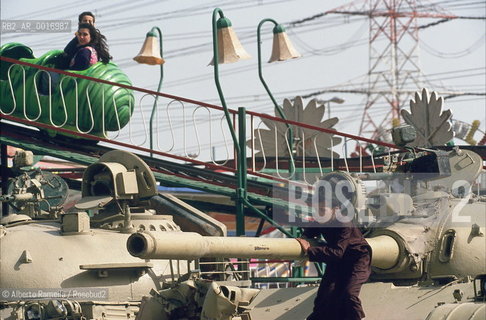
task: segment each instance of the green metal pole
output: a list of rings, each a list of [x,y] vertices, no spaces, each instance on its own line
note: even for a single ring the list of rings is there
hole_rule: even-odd
[[[277,103],[270,90],[263,77],[262,69],[261,48],[261,29],[262,25],[266,22],[270,22],[274,24],[274,33],[277,28],[280,28],[280,31],[283,31],[283,27],[274,20],[269,18],[267,18],[262,20],[259,24],[257,28],[257,36],[258,58],[258,66],[259,78],[272,101],[277,111],[283,120],[287,120],[284,112],[281,106]],[[290,176],[292,177],[295,171],[295,166],[293,158],[293,149],[294,139],[293,130],[292,126],[286,123],[287,129],[288,127],[289,137],[285,137],[288,139],[288,144],[290,148],[289,171]],[[303,277],[304,273],[302,266],[295,267],[295,265],[292,269],[292,278],[299,278]],[[292,227],[290,231],[290,236],[294,238],[300,236],[300,228]]]
[[[259,215],[259,217],[264,219],[274,226],[284,234],[288,236],[289,238],[293,238],[293,235],[286,230],[276,222],[267,215],[255,207],[246,199],[245,198],[245,202],[246,206],[258,215]]]
[[[300,278],[304,277],[304,270],[303,266],[298,265],[294,265],[293,267],[292,265],[292,278]],[[300,237],[301,235],[301,229],[296,227],[291,227],[290,233],[291,233],[294,238]]]
[[[152,152],[153,148],[153,120],[155,113],[157,102],[159,96],[156,96],[155,99],[151,114],[149,127],[150,126],[150,149]],[[153,27],[150,32],[155,32],[156,29],[159,35],[160,52],[160,56],[163,57],[163,48],[162,33],[159,27]],[[163,62],[160,66],[160,78],[157,90],[157,92],[160,92],[161,87],[163,79]],[[150,156],[152,157],[154,153],[150,152]]]
[[[278,104],[270,90],[263,77],[262,69],[261,48],[261,26],[266,22],[272,22],[276,28],[280,26],[276,21],[270,18],[267,18],[262,20],[259,24],[257,28],[257,37],[258,59],[258,69],[259,77],[267,93],[272,101],[274,105],[276,110],[282,119],[287,120],[284,112],[281,106]],[[289,174],[292,176],[295,171],[295,167],[293,159],[293,130],[292,126],[287,123],[286,124],[289,133],[288,142],[290,149],[290,155]]]
[[[3,195],[7,195],[8,191],[8,162],[7,145],[2,143],[1,145],[0,143],[0,155],[1,163],[0,167],[1,175],[1,187],[2,191],[1,194]],[[2,202],[2,215],[0,215],[0,219],[2,216],[7,216],[9,213],[9,204],[6,202]]]
[[[263,229],[263,227],[265,223],[265,219],[261,218],[260,217],[260,221],[256,231],[255,237],[260,237],[261,233]]]
[[[237,171],[237,181],[238,183],[236,193],[235,201],[237,213],[236,218],[236,232],[237,236],[245,235],[244,216],[244,208],[246,196],[246,147],[245,143],[246,139],[245,126],[245,119],[246,113],[243,107],[238,110],[239,134],[240,142],[239,142],[235,132],[222,90],[219,79],[219,54],[217,28],[217,21],[218,13],[221,19],[225,18],[221,8],[215,8],[213,12],[212,19],[213,45],[213,62],[215,82],[217,89],[225,115],[226,120],[233,140],[234,147],[236,151]]]
[[[218,47],[217,24],[217,19],[218,13],[221,18],[225,18],[223,12],[220,8],[215,8],[213,12],[212,19],[213,45],[213,58],[214,76],[215,82],[220,99],[225,115],[226,120],[232,137],[237,154],[238,157],[240,153],[239,146],[235,131],[234,131],[232,122],[221,87],[219,79],[219,60]]]
[[[238,178],[238,186],[236,202],[237,207],[236,220],[236,235],[239,236],[245,235],[245,225],[244,214],[245,202],[247,199],[247,181],[246,144],[246,112],[245,108],[241,107],[238,110],[238,120],[239,140],[239,144],[240,154],[238,158],[238,168],[237,172]]]

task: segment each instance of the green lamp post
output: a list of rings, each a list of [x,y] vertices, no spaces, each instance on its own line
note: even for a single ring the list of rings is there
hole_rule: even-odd
[[[213,58],[210,63],[214,68],[214,76],[215,82],[222,106],[224,110],[226,119],[229,127],[237,150],[239,149],[235,132],[232,129],[233,127],[219,79],[219,64],[223,64],[237,62],[237,61],[251,58],[251,57],[242,46],[240,42],[232,28],[232,24],[230,20],[224,16],[223,11],[219,8],[215,8],[213,12],[212,21],[213,49]]]
[[[273,29],[273,35],[274,33],[272,52],[271,56],[268,62],[271,63],[277,61],[283,61],[300,57],[301,56],[293,46],[288,37],[283,26],[272,19],[268,18],[262,20],[257,27],[257,36],[258,58],[258,69],[259,77],[264,87],[272,101],[278,114],[284,119],[286,119],[286,117],[281,106],[277,103],[263,77],[262,69],[261,48],[261,27],[266,22],[271,22],[275,25]]]
[[[163,79],[163,65],[166,61],[161,57],[163,56],[162,37],[162,33],[159,27],[153,27],[146,35],[146,37],[142,47],[138,55],[132,59],[142,64],[156,65],[160,65],[160,77],[157,92],[160,92],[161,87]],[[153,120],[157,104],[158,96],[156,95],[153,107],[151,112],[150,123],[150,150],[153,150]],[[157,37],[159,41],[157,43]],[[149,154],[152,156],[152,153]]]
[[[213,45],[213,59],[210,63],[214,68],[214,78],[218,93],[225,115],[229,130],[230,130],[237,156],[237,179],[238,183],[235,200],[236,206],[236,236],[245,235],[244,214],[245,204],[260,216],[274,225],[287,236],[292,235],[270,218],[250,204],[247,200],[246,187],[246,175],[247,171],[246,162],[246,148],[245,123],[246,112],[244,108],[238,108],[238,120],[239,136],[237,138],[224,96],[219,79],[219,64],[230,63],[250,58],[250,55],[245,51],[233,30],[230,20],[226,18],[220,8],[216,8],[213,12],[212,19]]]
[[[287,120],[287,118],[281,106],[277,102],[271,92],[263,77],[262,69],[261,46],[261,28],[264,23],[269,22],[274,23],[273,34],[274,34],[273,39],[272,53],[268,62],[271,63],[277,61],[283,61],[300,57],[301,56],[293,46],[288,37],[283,26],[272,19],[266,18],[260,22],[257,28],[258,65],[258,72],[260,80],[273,103],[276,111],[282,119]],[[292,176],[295,169],[292,156],[293,152],[293,139],[294,141],[292,126],[286,123],[288,130],[288,141],[290,157],[289,173]]]
[[[235,133],[219,79],[219,63],[231,63],[250,58],[250,56],[242,46],[234,31],[233,32],[231,21],[225,17],[223,11],[219,8],[215,8],[213,12],[212,19],[213,47],[213,59],[210,63],[214,68],[214,79],[224,112],[225,116],[233,141],[237,156],[237,178],[238,184],[236,192],[236,232],[237,236],[245,235],[244,216],[244,208],[246,197],[246,137],[244,136],[245,130],[245,108],[239,108],[239,129],[240,135],[238,139]]]
[[[276,113],[278,113],[282,119],[287,120],[287,118],[282,107],[277,102],[271,92],[263,77],[262,69],[261,46],[261,28],[264,23],[269,22],[274,23],[273,34],[273,41],[271,57],[268,62],[271,63],[277,61],[283,61],[300,57],[301,56],[293,46],[288,37],[283,26],[272,19],[266,18],[261,21],[258,25],[257,30],[258,65],[258,72],[260,80],[275,107]],[[295,166],[293,160],[293,152],[294,136],[292,126],[287,123],[286,125],[288,129],[288,136],[287,138],[288,142],[290,159],[289,160],[289,175],[292,177],[295,171]],[[297,277],[303,276],[303,269],[300,267],[293,267],[293,274]],[[298,230],[292,226],[291,231],[292,236],[296,237],[300,235]]]

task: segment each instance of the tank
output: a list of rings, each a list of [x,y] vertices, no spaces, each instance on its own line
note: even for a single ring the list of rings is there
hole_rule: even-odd
[[[97,162],[86,168],[83,177],[81,189],[81,199],[69,210],[65,209],[71,196],[64,180],[58,176],[36,169],[20,174],[10,185],[8,195],[2,195],[0,200],[10,204],[14,212],[2,218],[0,228],[0,287],[2,291],[0,299],[0,319],[134,319],[143,296],[152,290],[160,290],[168,283],[174,282],[194,268],[194,263],[183,259],[163,260],[141,260],[130,255],[126,249],[126,241],[133,232],[148,230],[153,234],[168,232],[199,231],[204,227],[206,236],[213,232],[222,236],[226,232],[224,226],[197,210],[158,193],[154,176],[146,164],[133,154],[119,150],[106,153]],[[193,217],[182,229],[175,221],[186,215]],[[32,165],[32,161],[23,161],[19,166]]]
[[[364,285],[360,296],[368,319],[484,319],[486,315],[486,242],[484,236],[486,224],[486,198],[474,193],[477,180],[483,169],[483,159],[473,151],[456,148],[449,152],[429,149],[413,154],[402,155],[401,163],[388,172],[357,174],[342,172],[332,172],[323,176],[320,180],[336,184],[344,181],[348,189],[353,191],[345,197],[356,210],[356,220],[362,228],[372,249],[372,275],[369,282]],[[206,237],[193,233],[152,233],[146,231],[132,234],[127,241],[127,249],[131,255],[144,259],[173,259],[182,256],[186,259],[199,259],[211,257],[226,258],[253,258],[303,260],[305,256],[296,240],[288,239]],[[241,304],[245,307],[244,314],[252,319],[305,319],[312,309],[316,286],[307,285],[296,288],[268,289],[262,290],[249,301],[238,301],[238,295],[229,289],[219,289],[226,300],[233,301],[233,317],[237,314]],[[152,319],[155,315],[153,310],[144,309],[143,304],[139,319]],[[161,291],[147,300],[147,304],[153,306],[153,300],[168,295],[170,291]],[[367,194],[363,191],[372,183],[373,187]],[[221,315],[215,319],[236,319]],[[168,314],[157,308],[156,315]],[[195,291],[188,294],[185,299],[191,296]]]
[[[258,289],[241,276],[248,271],[248,258],[293,260],[302,263],[306,257],[297,240],[288,238],[226,237],[224,226],[173,198],[157,193],[155,180],[149,168],[136,156],[123,151],[112,151],[102,156],[98,162],[88,167],[83,175],[81,197],[73,210],[63,213],[60,202],[41,207],[47,198],[56,198],[55,191],[45,187],[57,184],[41,173],[27,174],[2,201],[10,201],[20,211],[3,219],[0,229],[2,308],[2,319],[56,319],[61,318],[90,319],[303,319],[310,313],[317,288],[317,282],[284,288]],[[486,242],[484,236],[486,221],[486,198],[475,193],[477,179],[483,170],[481,157],[472,151],[456,148],[450,152],[428,149],[404,154],[383,172],[354,174],[334,171],[323,176],[320,181],[348,186],[345,198],[356,210],[355,220],[361,227],[372,250],[372,277],[362,288],[360,296],[368,319],[484,319],[486,288]],[[236,263],[239,267],[237,271],[231,269]]]

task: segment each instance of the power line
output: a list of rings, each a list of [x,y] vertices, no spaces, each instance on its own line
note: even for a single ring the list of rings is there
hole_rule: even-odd
[[[454,59],[458,58],[463,57],[470,54],[484,45],[484,35],[482,35],[479,39],[474,42],[469,48],[457,52],[447,53],[438,50],[429,45],[425,42],[421,43],[422,47],[429,53],[437,57],[447,59]]]

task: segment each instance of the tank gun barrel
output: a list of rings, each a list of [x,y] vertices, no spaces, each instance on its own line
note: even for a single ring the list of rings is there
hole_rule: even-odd
[[[288,259],[293,260],[299,260],[306,257],[300,245],[295,239],[285,238],[227,237],[207,237],[196,233],[184,232],[162,232],[154,233],[142,232],[132,234],[127,241],[127,249],[131,255],[145,259],[185,259],[190,260],[207,257],[232,258]],[[372,265],[381,269],[390,269],[398,262],[400,251],[397,243],[391,236],[383,235],[372,239],[367,239],[373,251],[372,260]]]
[[[264,258],[287,259],[302,259],[305,255],[300,245],[295,239],[243,237],[212,237],[202,236],[198,233],[186,232],[177,232],[147,233],[133,233],[127,240],[127,250],[134,256],[146,259],[186,259],[191,260],[206,257],[235,258]]]
[[[0,195],[0,202],[6,202],[23,201],[27,201],[35,199],[35,198],[34,194],[30,193],[22,193],[20,194],[4,195]]]
[[[390,269],[395,266],[398,262],[401,254],[400,251],[400,247],[396,240],[390,236],[386,235],[383,235],[371,238],[366,238],[366,240],[372,249],[372,266],[383,270]]]

